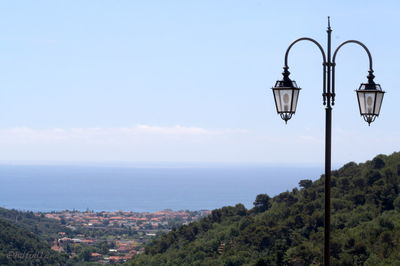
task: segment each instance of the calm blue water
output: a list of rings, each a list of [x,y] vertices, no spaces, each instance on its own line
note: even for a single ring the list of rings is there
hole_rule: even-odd
[[[272,196],[295,187],[300,179],[317,179],[322,172],[322,167],[283,167],[249,166],[227,166],[172,168],[149,168],[82,166],[38,166],[0,165],[0,207],[37,211],[44,211],[72,209],[81,210],[89,209],[97,211],[127,210],[136,211],[156,211],[168,208],[175,210],[187,209],[191,210],[210,209],[241,203],[250,208],[257,194],[266,193]]]

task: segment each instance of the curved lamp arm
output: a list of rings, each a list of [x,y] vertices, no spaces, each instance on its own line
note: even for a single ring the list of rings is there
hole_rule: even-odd
[[[326,56],[324,50],[320,44],[315,40],[311,38],[305,37],[301,38],[300,38],[292,42],[287,49],[285,54],[284,69],[286,72],[288,69],[288,56],[291,49],[295,44],[301,41],[309,41],[313,43],[318,47],[321,52],[323,59],[323,92],[322,97],[323,95],[323,102],[325,106],[326,100],[326,69],[327,63]]]
[[[290,49],[298,42],[303,41],[310,41],[317,45],[317,46],[321,52],[323,59],[323,63],[326,64],[326,56],[324,50],[320,44],[315,40],[311,38],[303,37],[304,38],[300,38],[292,42],[287,49],[285,55],[285,67],[289,68],[288,67],[288,57]]]
[[[348,40],[339,45],[336,49],[333,55],[332,61],[334,65],[337,53],[340,49],[343,46],[349,43],[354,43],[360,45],[366,52],[368,56],[369,60],[369,70],[373,70],[373,63],[371,54],[369,50],[362,42],[355,40]]]
[[[333,67],[332,70],[332,86],[333,98],[333,102],[334,104],[335,90],[335,67],[336,63],[335,62],[336,56],[341,47],[349,43],[353,43],[357,44],[363,48],[366,52],[368,56],[369,60],[369,75],[367,76],[368,80],[368,82],[373,83],[375,82],[373,80],[375,76],[373,74],[373,63],[371,54],[369,50],[362,42],[355,40],[348,40],[339,45],[334,52],[332,60]]]

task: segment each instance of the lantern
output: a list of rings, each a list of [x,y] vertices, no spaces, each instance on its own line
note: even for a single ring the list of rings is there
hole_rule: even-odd
[[[372,82],[364,83],[361,84],[359,89],[356,91],[359,105],[360,113],[363,117],[365,121],[369,124],[374,121],[376,117],[378,117],[380,112],[381,106],[383,100],[384,92],[379,84],[375,84],[372,80]]]
[[[297,85],[295,81],[290,80],[288,76],[290,72],[283,72],[284,76],[283,80],[278,80],[273,88],[272,88],[274,96],[277,112],[286,123],[292,116],[296,111],[297,103],[300,89]]]

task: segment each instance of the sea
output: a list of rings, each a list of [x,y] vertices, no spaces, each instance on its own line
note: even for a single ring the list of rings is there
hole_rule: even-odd
[[[323,171],[322,166],[308,166],[223,164],[195,164],[191,165],[179,164],[109,165],[96,164],[86,165],[79,164],[43,165],[0,164],[0,207],[29,211],[49,212],[53,211],[70,210],[117,211],[152,212],[166,209],[179,210],[209,210],[242,203],[248,208],[252,207],[256,195],[264,193],[273,196],[285,191],[289,191],[298,186],[298,182],[302,179],[318,179]]]

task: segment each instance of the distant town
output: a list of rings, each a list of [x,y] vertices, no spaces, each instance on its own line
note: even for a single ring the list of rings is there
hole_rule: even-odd
[[[130,259],[134,256],[144,251],[144,245],[159,234],[170,231],[175,227],[192,222],[211,213],[207,210],[195,211],[173,211],[168,209],[163,211],[153,212],[137,212],[115,211],[116,212],[72,211],[51,212],[43,213],[35,213],[35,215],[57,220],[64,226],[66,230],[58,233],[58,238],[53,241],[51,249],[61,253],[65,253],[72,259],[75,257],[90,262],[96,262],[100,264],[116,264],[123,263]]]

